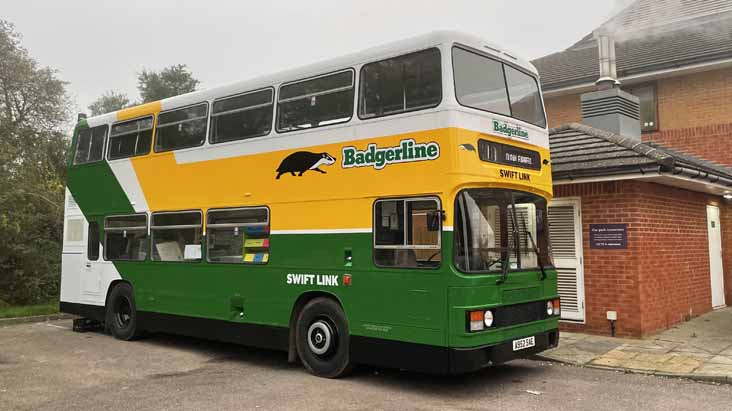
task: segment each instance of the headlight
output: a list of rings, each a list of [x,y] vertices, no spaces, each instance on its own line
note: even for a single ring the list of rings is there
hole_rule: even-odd
[[[552,316],[554,313],[554,309],[552,301],[547,301],[546,307],[547,313],[548,316]]]
[[[491,327],[493,323],[494,319],[492,311],[488,310],[486,310],[484,316],[484,323],[486,327]]]

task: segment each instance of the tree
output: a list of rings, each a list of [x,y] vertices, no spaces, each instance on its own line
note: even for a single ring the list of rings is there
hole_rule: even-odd
[[[111,90],[106,92],[91,104],[88,107],[92,116],[95,116],[120,110],[131,105],[129,99],[125,93],[118,93]]]
[[[62,130],[69,115],[70,104],[66,92],[66,83],[57,78],[57,73],[52,69],[40,66],[21,45],[21,37],[10,23],[0,20],[0,239],[0,300],[16,304],[41,302],[58,295],[59,284],[65,170],[65,155],[69,142]]]
[[[186,65],[182,64],[177,64],[164,69],[159,72],[143,70],[138,76],[138,88],[143,103],[159,100],[188,92],[194,91],[199,83],[188,70]]]

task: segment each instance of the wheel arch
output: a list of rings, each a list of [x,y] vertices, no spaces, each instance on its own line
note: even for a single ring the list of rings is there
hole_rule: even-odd
[[[337,303],[345,313],[346,311],[339,297],[332,293],[324,291],[308,291],[299,295],[292,308],[289,323],[288,350],[288,362],[292,363],[296,361],[298,356],[295,344],[295,323],[301,311],[306,304],[316,298],[322,297],[331,299]]]

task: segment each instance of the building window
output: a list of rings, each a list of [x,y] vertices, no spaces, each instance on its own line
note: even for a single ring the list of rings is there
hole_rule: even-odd
[[[436,48],[431,49],[367,64],[362,67],[361,72],[359,103],[359,117],[363,119],[384,116],[434,107],[440,103],[442,96],[440,51]]]
[[[645,84],[643,85],[634,86],[627,89],[628,92],[639,98],[640,110],[640,116],[641,130],[645,132],[658,131],[657,98],[656,84]]]
[[[108,127],[105,125],[84,129],[79,132],[74,160],[74,164],[79,165],[98,161],[102,160],[104,153],[104,148]]]
[[[113,216],[105,218],[105,242],[104,251],[106,260],[115,261],[123,260],[132,261],[141,261],[146,259],[148,247],[147,246],[147,214],[135,214],[137,215]]]
[[[393,199],[377,201],[374,206],[374,260],[376,265],[382,267],[417,268],[436,268],[440,266],[441,258],[441,231],[442,213],[439,206],[439,201],[434,198],[416,198],[412,199]]]
[[[266,207],[246,208],[209,211],[207,217],[207,258],[209,262],[220,263],[249,264],[266,264],[269,259],[269,240],[270,236],[269,211]]]
[[[268,89],[225,98],[214,102],[211,117],[211,143],[219,143],[245,139],[267,135],[271,131],[273,111],[273,89]]]
[[[96,261],[99,259],[100,243],[100,239],[99,224],[95,221],[89,223],[88,228],[88,234],[87,238],[88,242],[87,247],[87,259],[90,261]]]
[[[119,123],[112,125],[109,140],[108,158],[111,160],[149,154],[152,137],[153,121],[153,116],[143,118]]]
[[[201,260],[201,248],[202,214],[199,210],[188,212],[166,212],[153,214],[151,226],[152,260],[157,261],[196,262]]]
[[[203,103],[194,106],[163,112],[158,115],[158,123],[156,127],[155,152],[161,152],[199,146],[204,143],[206,132],[208,109],[208,103]]]
[[[288,84],[281,87],[278,102],[278,131],[283,132],[312,128],[348,122],[352,118],[354,91],[354,73],[351,69],[311,79]]]

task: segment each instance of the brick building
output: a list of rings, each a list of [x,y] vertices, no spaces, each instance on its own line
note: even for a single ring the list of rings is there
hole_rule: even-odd
[[[732,197],[732,76],[732,0],[639,0],[566,50],[533,61],[540,73],[550,129],[555,198],[550,211],[555,258],[560,271],[560,291],[563,296],[564,328],[601,333],[611,333],[609,317],[618,316],[613,323],[617,335],[638,336],[651,334],[732,301],[732,202],[724,197]],[[614,57],[612,78],[620,81],[614,87],[601,70],[601,60],[608,69]],[[611,54],[598,50],[614,41]],[[599,87],[611,90],[595,92]]]

